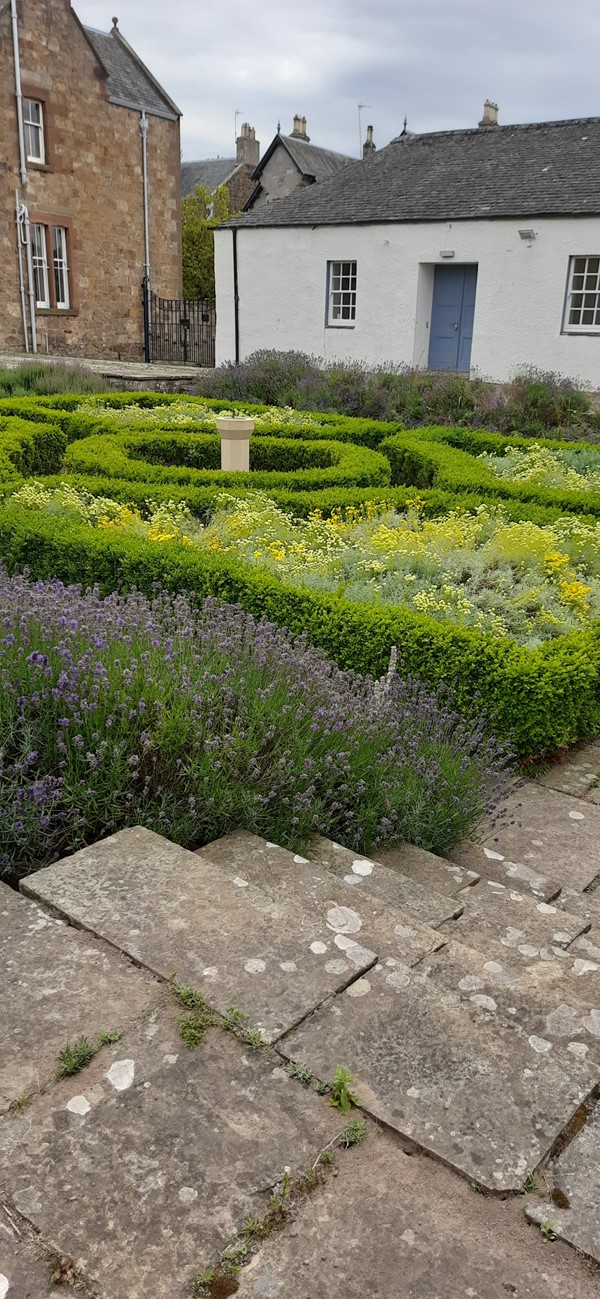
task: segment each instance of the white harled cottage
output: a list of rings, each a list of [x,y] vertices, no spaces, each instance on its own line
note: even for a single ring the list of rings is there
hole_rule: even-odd
[[[487,102],[479,128],[400,136],[384,149],[348,166],[327,181],[255,209],[216,231],[217,363],[242,359],[258,349],[299,350],[332,360],[354,358],[376,366],[388,361],[426,369],[453,369],[503,382],[525,365],[559,373],[600,390],[600,118],[498,126],[496,106]]]

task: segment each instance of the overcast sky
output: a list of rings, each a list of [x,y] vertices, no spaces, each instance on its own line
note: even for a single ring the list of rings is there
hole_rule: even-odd
[[[289,133],[294,112],[306,116],[312,142],[355,156],[358,152],[358,104],[363,103],[362,126],[373,123],[375,143],[381,147],[400,132],[405,113],[411,130],[422,131],[477,125],[485,97],[499,102],[501,123],[600,115],[600,5],[594,0],[414,0],[230,0],[111,0],[72,0],[83,22],[107,32],[116,11],[122,32],[183,111],[182,146],[184,159],[234,155],[234,111],[253,125],[264,150],[275,133],[278,120]]]

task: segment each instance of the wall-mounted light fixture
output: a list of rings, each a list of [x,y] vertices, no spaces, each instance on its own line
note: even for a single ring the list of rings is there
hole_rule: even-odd
[[[526,241],[530,243],[536,238],[536,232],[532,229],[519,229],[518,233],[521,240]]]
[[[440,250],[439,255],[441,259],[451,259],[455,257],[455,250],[443,249],[445,250]]]

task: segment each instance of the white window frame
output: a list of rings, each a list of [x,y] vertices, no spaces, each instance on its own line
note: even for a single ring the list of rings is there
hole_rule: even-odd
[[[330,328],[354,328],[356,323],[357,293],[357,259],[328,260],[327,267],[327,298],[326,325]],[[350,312],[345,318],[340,315],[344,309]]]
[[[50,299],[50,289],[47,247],[47,228],[45,224],[32,223],[30,228],[31,232],[31,247],[36,299],[36,306],[40,309],[49,309],[51,304]]]
[[[23,113],[26,147],[26,156],[28,162],[44,165],[46,161],[44,111],[43,102],[26,96],[23,102]],[[35,151],[34,140],[36,136],[39,143],[39,152]],[[36,117],[36,109],[39,116],[39,121]]]
[[[55,293],[55,305],[57,310],[68,310],[70,306],[70,294],[68,256],[68,231],[66,227],[52,226],[52,255]]]
[[[580,254],[570,256],[569,264],[563,322],[563,332],[577,334],[600,334],[600,251],[596,253]],[[578,322],[572,323],[569,318],[573,310],[579,311],[592,310],[595,320],[591,323]],[[597,269],[592,271],[588,270],[590,262],[597,262]],[[582,261],[584,265],[583,270],[577,268]],[[594,287],[586,287],[591,280]]]

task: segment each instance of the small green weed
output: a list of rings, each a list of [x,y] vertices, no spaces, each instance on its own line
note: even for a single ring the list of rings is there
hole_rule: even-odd
[[[539,1192],[540,1188],[540,1183],[538,1174],[534,1171],[528,1175],[523,1184],[523,1193],[530,1193],[534,1194]]]
[[[556,1224],[554,1220],[546,1220],[540,1224],[540,1232],[545,1243],[552,1242],[556,1240],[555,1228]]]
[[[321,1153],[319,1158],[319,1162],[323,1165],[332,1165],[335,1161],[335,1153],[330,1149],[325,1148]]]
[[[178,1025],[179,1033],[182,1040],[189,1050],[193,1050],[200,1046],[205,1039],[207,1027],[202,1018],[192,1015],[180,1018]]]
[[[242,1031],[240,1035],[241,1040],[253,1050],[258,1050],[266,1045],[259,1027],[254,1029]]]
[[[331,1085],[331,1091],[330,1104],[335,1107],[342,1113],[348,1113],[353,1105],[357,1103],[356,1099],[350,1091],[350,1086],[354,1081],[354,1077],[349,1071],[338,1065],[336,1068],[334,1079]]]
[[[25,1094],[21,1094],[14,1097],[10,1102],[8,1108],[9,1112],[15,1114],[22,1113],[30,1103],[31,1097]]]
[[[59,1053],[59,1062],[56,1072],[57,1078],[63,1078],[77,1073],[89,1064],[100,1047],[92,1044],[84,1034],[73,1044],[67,1043]]]
[[[262,1222],[260,1218],[250,1218],[243,1224],[243,1232],[246,1237],[252,1238],[260,1233],[262,1226]]]
[[[231,1005],[226,1011],[222,1022],[222,1026],[225,1031],[235,1031],[240,1029],[247,1022],[248,1016],[242,1011]]]
[[[237,1292],[239,1285],[236,1278],[240,1268],[224,1264],[216,1269],[212,1268],[205,1270],[196,1277],[190,1292],[190,1299],[226,1299]]]
[[[99,1046],[108,1045],[114,1045],[121,1039],[123,1035],[122,1031],[117,1030],[115,1031],[105,1031],[100,1033],[98,1040]]]
[[[354,1118],[349,1121],[345,1128],[341,1138],[341,1144],[345,1149],[362,1142],[366,1136],[367,1128],[366,1122],[361,1118]]]
[[[310,1067],[299,1062],[290,1061],[287,1067],[287,1071],[290,1076],[296,1080],[300,1081],[303,1085],[307,1085],[311,1082],[313,1075]]]
[[[206,1005],[205,999],[199,991],[191,986],[184,985],[173,979],[169,985],[171,994],[180,1005],[189,1010],[203,1009]]]
[[[330,1089],[330,1084],[322,1080],[318,1080],[316,1084],[316,1090],[319,1095],[325,1095],[329,1093]]]

